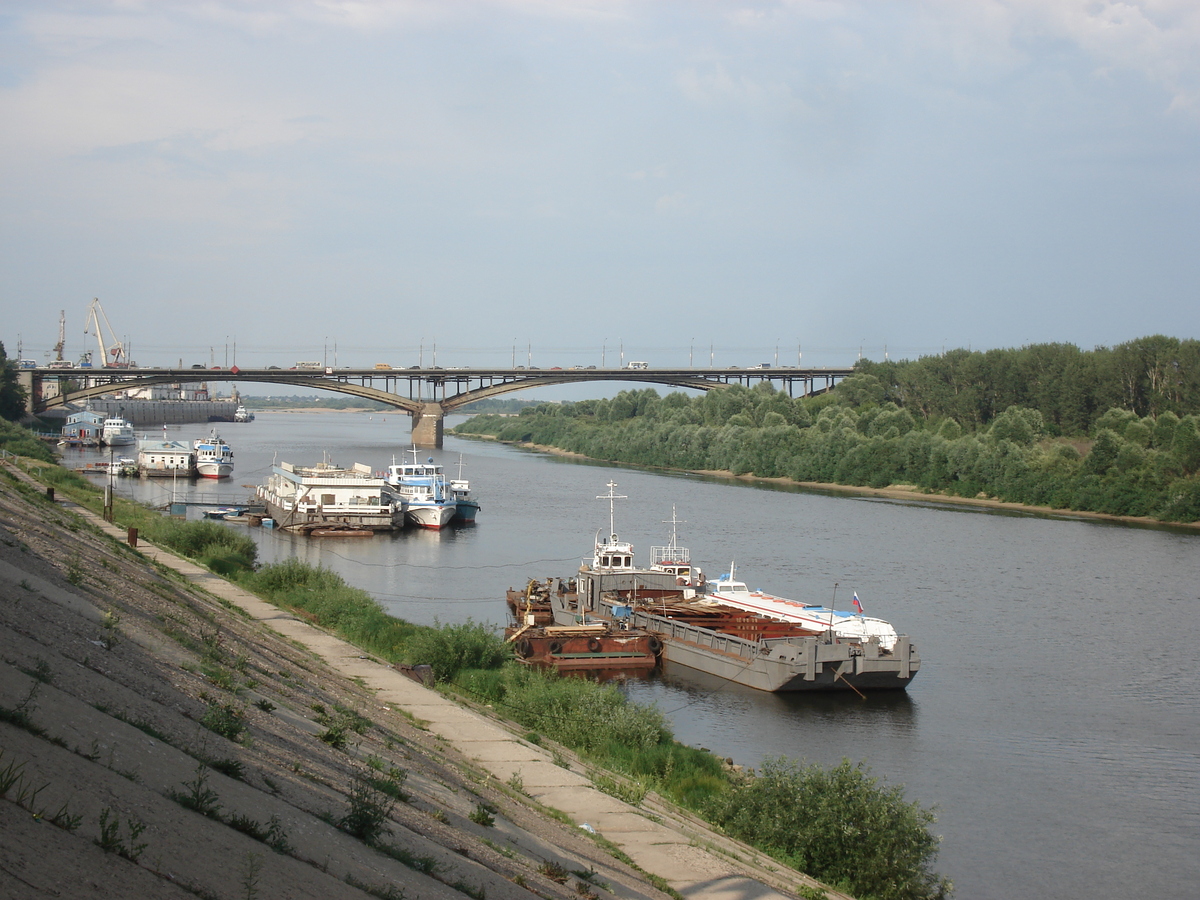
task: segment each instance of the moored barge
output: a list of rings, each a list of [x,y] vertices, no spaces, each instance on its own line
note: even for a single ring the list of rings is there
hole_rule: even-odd
[[[844,628],[831,628],[817,616],[811,622],[769,615],[727,604],[719,593],[705,593],[705,582],[692,567],[689,553],[672,539],[669,546],[651,551],[656,563],[647,569],[635,566],[633,545],[618,538],[612,521],[613,483],[606,498],[610,503],[610,526],[607,535],[597,539],[592,559],[581,564],[574,593],[549,593],[557,625],[624,619],[630,627],[648,632],[662,641],[662,660],[769,692],[897,690],[906,688],[921,666],[918,651],[906,634],[850,633]]]

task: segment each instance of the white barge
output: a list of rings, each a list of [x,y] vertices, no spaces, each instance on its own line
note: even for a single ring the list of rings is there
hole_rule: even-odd
[[[279,528],[303,532],[333,533],[344,530],[389,531],[402,528],[405,517],[405,504],[392,491],[383,478],[376,475],[368,465],[357,463],[347,469],[327,462],[308,467],[282,462],[273,468],[266,484],[257,487],[256,493]]]

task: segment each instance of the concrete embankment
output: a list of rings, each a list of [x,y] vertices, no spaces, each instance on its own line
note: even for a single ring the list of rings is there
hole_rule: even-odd
[[[367,654],[172,553],[142,542],[135,552],[124,543],[128,534],[69,502],[49,502],[42,488],[6,463],[0,492],[0,707],[25,713],[33,729],[0,722],[0,766],[20,765],[31,785],[44,784],[39,817],[12,797],[0,805],[6,838],[0,845],[0,896],[243,896],[254,883],[261,896],[362,897],[364,884],[377,896],[394,886],[409,900],[471,896],[498,900],[619,898],[662,900],[664,887],[692,900],[780,900],[814,884],[652,796],[636,807],[594,789],[587,765],[563,748],[537,746],[485,710],[472,709],[414,681]],[[385,854],[348,835],[341,815],[353,807],[354,785],[395,770],[405,798],[386,818]],[[226,825],[238,817],[266,831],[269,820],[287,837],[281,850]],[[123,823],[116,840],[135,854],[104,853],[102,815]],[[179,805],[177,794],[203,797],[210,789],[220,808],[207,817]],[[62,804],[81,820],[73,831],[45,821]],[[244,731],[230,739],[230,716]]]

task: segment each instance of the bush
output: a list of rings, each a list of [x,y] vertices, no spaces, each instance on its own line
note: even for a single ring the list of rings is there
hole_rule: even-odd
[[[510,650],[492,627],[469,620],[459,625],[443,625],[439,623],[433,628],[423,628],[414,633],[407,643],[404,655],[409,663],[430,665],[437,681],[444,682],[453,681],[462,671],[474,669],[495,669],[512,656]]]
[[[763,764],[761,775],[745,780],[711,803],[708,816],[732,835],[760,847],[790,865],[864,900],[920,900],[948,897],[951,884],[931,869],[939,841],[928,829],[936,820],[932,812],[904,800],[902,787],[881,787],[862,765],[852,765],[847,759],[830,771],[777,758]]]

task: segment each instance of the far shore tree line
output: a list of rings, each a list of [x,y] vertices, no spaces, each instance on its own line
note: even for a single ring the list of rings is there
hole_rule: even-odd
[[[877,487],[900,485],[965,497],[983,496],[1031,505],[1187,522],[1200,518],[1200,342],[1155,336],[1089,352],[1061,343],[983,352],[959,350],[913,361],[858,362],[855,373],[826,395],[793,399],[767,382],[749,388],[736,384],[693,397],[677,391],[662,397],[653,389],[623,391],[615,398],[533,406],[516,417],[476,416],[453,431],[551,446],[601,460],[691,470],[713,470],[798,481]]]

